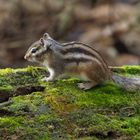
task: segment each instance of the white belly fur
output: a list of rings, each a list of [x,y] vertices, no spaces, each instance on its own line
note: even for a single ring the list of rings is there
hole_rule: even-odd
[[[87,77],[85,73],[82,73],[78,76],[81,80],[86,81],[90,81],[88,77]]]

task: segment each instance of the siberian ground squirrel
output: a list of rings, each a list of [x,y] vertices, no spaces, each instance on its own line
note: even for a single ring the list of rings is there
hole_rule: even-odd
[[[131,91],[136,90],[140,90],[140,79],[138,78],[128,78],[113,74],[105,61],[99,53],[91,47],[85,44],[78,42],[59,43],[52,38],[50,37],[48,33],[45,33],[42,38],[31,45],[27,51],[24,57],[26,59],[29,61],[39,63],[47,67],[50,74],[50,76],[43,79],[45,81],[53,81],[60,77],[67,75],[79,77],[80,79],[84,81],[85,82],[79,83],[78,82],[78,86],[80,89],[87,90],[95,86],[103,83],[106,81],[112,80],[113,81],[126,89]]]

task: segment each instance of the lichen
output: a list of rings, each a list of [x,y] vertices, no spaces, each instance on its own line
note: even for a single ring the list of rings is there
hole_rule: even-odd
[[[0,70],[0,90],[13,91],[16,87],[20,86],[29,85],[39,85],[47,87],[43,92],[34,92],[28,95],[13,97],[11,99],[13,103],[0,109],[0,136],[2,140],[16,138],[16,139],[25,140],[34,139],[34,140],[65,139],[87,140],[108,139],[133,139],[138,140],[140,137],[139,133],[140,129],[140,121],[139,117],[140,113],[140,91],[133,92],[128,92],[111,82],[105,84],[97,87],[88,91],[84,91],[77,88],[77,83],[81,81],[74,78],[64,79],[49,83],[41,81],[41,78],[47,74],[46,69],[37,67],[29,67],[22,69],[6,69]],[[124,72],[120,74],[132,76],[136,76],[140,75],[140,66],[126,66],[122,68]]]

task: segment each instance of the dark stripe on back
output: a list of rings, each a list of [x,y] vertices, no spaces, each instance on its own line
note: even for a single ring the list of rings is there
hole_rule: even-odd
[[[86,47],[83,52],[83,48],[79,48],[81,47],[78,48],[74,47],[76,48],[73,47],[69,49],[65,49],[67,50],[62,52],[64,54],[65,54],[69,52],[69,51],[72,52],[70,51],[74,52],[80,52],[81,50],[81,53],[85,53],[84,54],[92,56],[96,58],[102,63],[104,68],[108,70],[108,65],[107,64],[99,52],[94,49],[88,45],[80,42],[68,42],[70,43],[65,43],[61,44],[65,47],[66,46],[73,45],[77,45],[75,44],[80,45],[82,45],[89,48],[89,50],[90,48],[92,52],[93,51],[97,54],[95,54],[91,52],[91,53],[86,50]],[[74,50],[75,48],[75,51]]]
[[[70,52],[73,53],[78,53],[87,54],[85,55],[96,57],[96,55],[94,55],[94,54],[89,52],[85,49],[78,47],[80,48],[76,47],[71,47],[73,48],[66,48],[66,51],[62,51],[63,54],[66,54]]]
[[[78,64],[81,62],[88,62],[93,61],[91,59],[79,58],[66,58],[64,59],[66,63],[71,63],[76,62]]]

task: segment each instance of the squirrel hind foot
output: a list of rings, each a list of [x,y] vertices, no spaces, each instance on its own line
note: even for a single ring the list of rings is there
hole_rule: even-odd
[[[82,89],[83,90],[88,90],[96,86],[98,84],[91,82],[86,82],[84,83],[78,83],[78,88]]]

